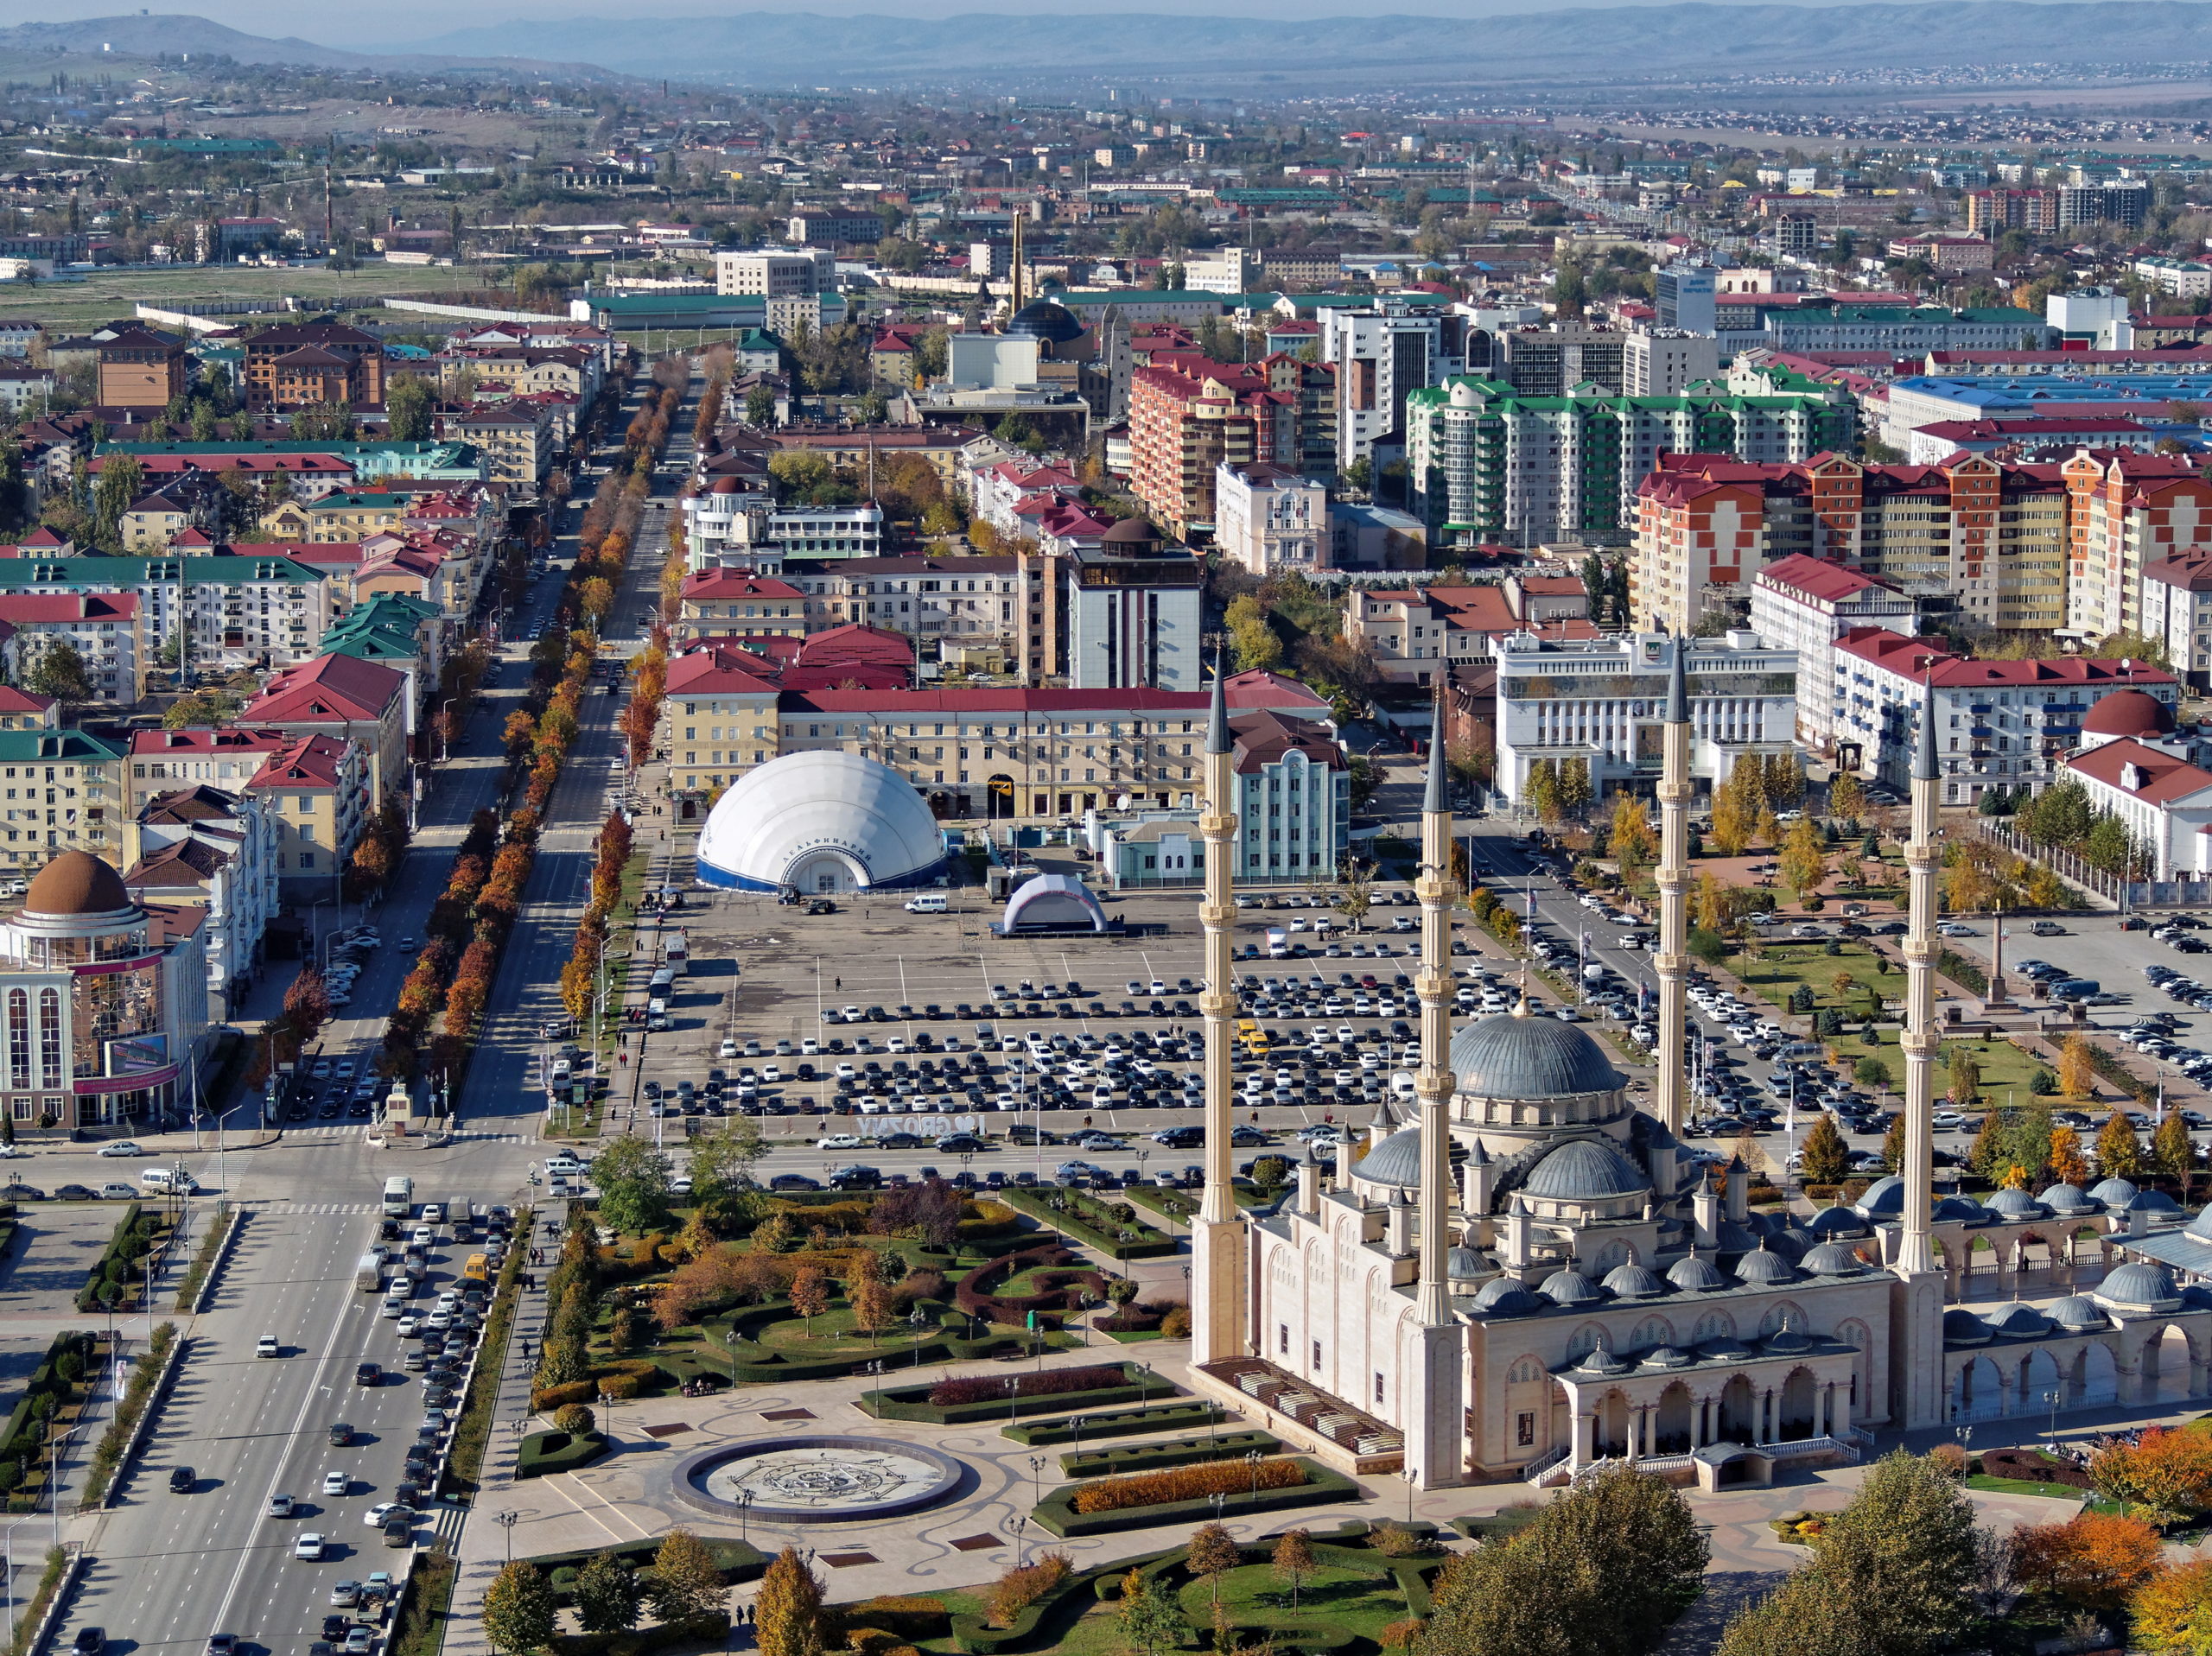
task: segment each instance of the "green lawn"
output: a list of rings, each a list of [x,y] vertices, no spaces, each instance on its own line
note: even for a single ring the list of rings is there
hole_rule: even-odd
[[[1963,1048],[1978,1067],[1983,1098],[1991,1106],[2002,1107],[2009,1103],[2024,1104],[2031,1099],[2030,1079],[2037,1069],[2052,1069],[2007,1040],[1966,1040],[1946,1043],[1938,1052],[1936,1067],[1936,1088],[1940,1095],[1947,1089],[1954,1048]],[[1902,1060],[1894,1067],[1902,1074]],[[2054,1097],[2054,1104],[2064,1102]]]
[[[1372,1640],[1385,1625],[1408,1616],[1406,1599],[1392,1576],[1379,1569],[1371,1570],[1327,1564],[1301,1581],[1294,1608],[1290,1590],[1267,1563],[1242,1565],[1221,1578],[1221,1607],[1232,1625],[1269,1627],[1287,1642],[1294,1642],[1300,1634],[1320,1628],[1348,1627]],[[1212,1586],[1194,1581],[1182,1588],[1179,1600],[1193,1628],[1211,1629],[1213,1622]]]
[[[815,1355],[848,1353],[862,1347],[888,1350],[906,1348],[922,1338],[937,1338],[939,1331],[933,1326],[918,1335],[900,1317],[871,1338],[855,1329],[852,1310],[836,1306],[810,1319],[793,1318],[754,1328],[750,1336],[764,1346],[794,1355]]]
[[[1964,1481],[1967,1488],[2000,1493],[2059,1499],[2079,1502],[2083,1492],[2060,1485],[2028,1480],[2007,1479],[1974,1473]]]
[[[1828,955],[1822,942],[1766,942],[1756,960],[1732,955],[1726,963],[1746,985],[1758,990],[1770,1001],[1787,1009],[1791,993],[1801,984],[1812,987],[1817,1008],[1839,1010],[1853,1018],[1863,1017],[1866,997],[1862,990],[1853,987],[1847,995],[1838,995],[1835,986],[1839,974],[1847,974],[1859,985],[1871,985],[1887,999],[1903,996],[1905,975],[1898,970],[1885,974],[1877,972],[1873,951],[1859,942],[1843,942],[1839,955]]]

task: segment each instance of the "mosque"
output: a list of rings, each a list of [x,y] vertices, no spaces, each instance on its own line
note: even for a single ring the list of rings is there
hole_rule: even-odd
[[[1424,1488],[1513,1477],[1543,1485],[1611,1458],[1709,1488],[1768,1481],[1777,1465],[1846,1462],[1872,1447],[1874,1433],[2086,1406],[2141,1404],[2148,1413],[2207,1392],[2212,1316],[2212,1208],[2191,1218],[2164,1195],[2122,1181],[1936,1201],[1932,1181],[1938,765],[1924,712],[1912,786],[1905,1022],[1905,1166],[1859,1200],[1801,1218],[1749,1208],[1747,1170],[1693,1163],[1682,1149],[1691,724],[1682,648],[1658,641],[1673,659],[1661,726],[1660,1029],[1669,1033],[1648,1107],[1591,1034],[1522,1006],[1452,1029],[1448,810],[1440,752],[1432,756],[1422,820],[1420,1065],[1410,1120],[1389,1104],[1332,1171],[1308,1159],[1274,1209],[1240,1212],[1231,1196],[1234,813],[1206,807],[1205,1184],[1193,1232],[1192,1381],[1318,1458],[1351,1472],[1399,1472]],[[1205,764],[1208,801],[1234,801],[1226,709],[1217,677]],[[2057,1299],[2037,1307],[2017,1298],[2031,1283]]]

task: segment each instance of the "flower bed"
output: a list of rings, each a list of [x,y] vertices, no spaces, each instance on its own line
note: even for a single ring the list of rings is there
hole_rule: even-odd
[[[1243,1489],[1258,1492],[1300,1487],[1306,1481],[1300,1463],[1284,1457],[1234,1465],[1207,1463],[1111,1477],[1076,1488],[1070,1506],[1079,1515],[1143,1506],[1155,1506],[1204,1499]]]
[[[1203,1426],[1237,1418],[1217,1403],[1193,1401],[1159,1406],[1110,1411],[1003,1426],[1000,1435],[1026,1445],[1037,1446],[1126,1436],[1143,1435]]]
[[[955,1287],[954,1302],[964,1312],[997,1324],[1026,1325],[1032,1312],[1058,1314],[1077,1310],[1084,1292],[1103,1297],[1106,1281],[1097,1271],[1082,1267],[1079,1257],[1057,1241],[995,1258],[969,1272]],[[993,1293],[992,1285],[1040,1266],[1078,1267],[1050,1272],[1040,1280],[1039,1291],[1019,1295]]]
[[[1065,1486],[1046,1496],[1033,1511],[1035,1521],[1055,1536],[1071,1538],[1135,1528],[1201,1523],[1214,1517],[1213,1493],[1225,1495],[1222,1515],[1226,1519],[1361,1498],[1361,1490],[1353,1481],[1303,1456],[1264,1464],[1286,1468],[1284,1473],[1262,1474],[1256,1495],[1252,1493],[1252,1470],[1243,1463],[1147,1475],[1109,1482],[1194,1491],[1146,1504],[1119,1505],[1102,1510],[1079,1512],[1075,1508],[1078,1494],[1104,1486]],[[1268,1486],[1268,1477],[1296,1476],[1297,1482]],[[1218,1482],[1208,1473],[1232,1475]]]
[[[1155,1375],[1147,1380],[1136,1364],[1122,1364],[1098,1372],[1117,1375],[1117,1380],[1091,1390],[1007,1395],[1002,1389],[997,1397],[961,1403],[938,1404],[929,1401],[934,1386],[920,1386],[887,1389],[863,1393],[859,1406],[875,1418],[950,1424],[1033,1414],[1055,1413],[1141,1402],[1149,1399],[1180,1396],[1180,1389],[1173,1382]]]
[[[518,1452],[515,1475],[518,1480],[572,1471],[597,1461],[611,1447],[606,1435],[595,1431],[576,1436],[556,1431],[543,1431],[526,1435]]]
[[[1982,1475],[2087,1490],[2094,1486],[2088,1471],[2033,1450],[2002,1449],[1985,1451],[1979,1456]]]
[[[926,1399],[930,1405],[941,1405],[1095,1390],[1118,1383],[1125,1372],[1122,1366],[1099,1366],[1034,1372],[1003,1376],[982,1375],[944,1380],[932,1386]]]
[[[1208,1437],[1188,1437],[1144,1444],[1071,1452],[1059,1457],[1063,1475],[1073,1479],[1088,1479],[1139,1470],[1155,1470],[1232,1458],[1240,1461],[1246,1453],[1255,1450],[1264,1455],[1275,1455],[1281,1448],[1281,1442],[1269,1432],[1248,1430]]]

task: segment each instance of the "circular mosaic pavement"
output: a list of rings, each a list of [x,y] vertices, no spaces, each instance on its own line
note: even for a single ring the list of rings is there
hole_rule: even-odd
[[[965,1475],[963,1463],[922,1446],[884,1440],[838,1437],[787,1437],[729,1443],[686,1458],[674,1471],[675,1494],[689,1505],[729,1518],[747,1512],[765,1520],[834,1523],[887,1517],[919,1510],[951,1497]]]

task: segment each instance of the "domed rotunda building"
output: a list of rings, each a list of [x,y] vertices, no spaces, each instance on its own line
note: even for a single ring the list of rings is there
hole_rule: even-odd
[[[785,755],[748,773],[717,801],[701,834],[697,854],[698,877],[706,885],[760,891],[791,891],[807,896],[893,890],[931,884],[942,872],[944,858],[942,834],[929,807],[912,784],[888,766],[861,755],[836,751],[811,751]]]

